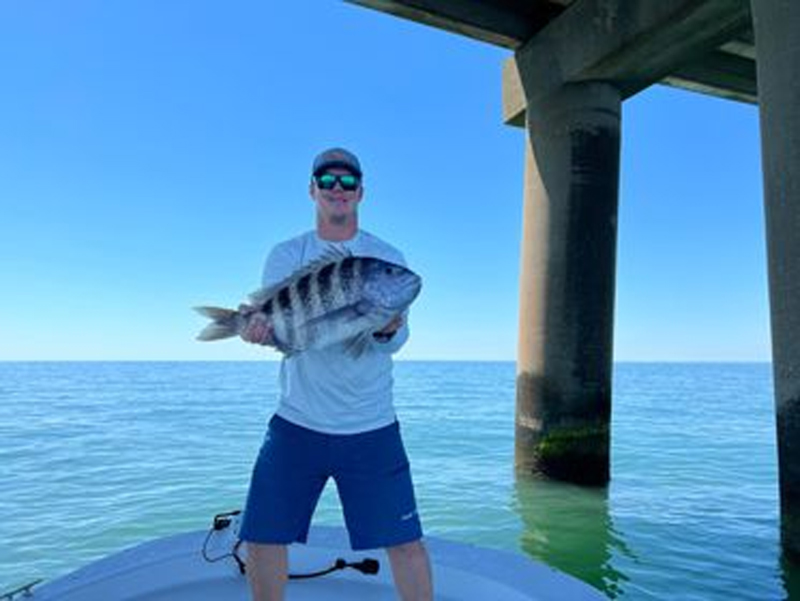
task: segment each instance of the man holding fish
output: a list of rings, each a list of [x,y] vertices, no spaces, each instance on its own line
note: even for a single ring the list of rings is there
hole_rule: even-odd
[[[274,246],[266,261],[262,281],[264,287],[236,311],[203,307],[198,310],[214,320],[198,337],[206,341],[239,334],[247,342],[272,346],[284,353],[280,373],[280,400],[254,468],[240,533],[248,548],[247,569],[254,601],[283,600],[288,571],[287,544],[305,541],[315,506],[329,476],[335,479],[353,549],[386,548],[397,590],[403,601],[432,600],[431,570],[416,506],[409,466],[393,405],[392,388],[392,355],[408,340],[407,309],[420,291],[421,278],[406,268],[402,254],[390,245],[358,227],[358,208],[364,193],[360,161],[353,153],[338,147],[319,153],[313,164],[309,191],[316,208],[316,229]]]

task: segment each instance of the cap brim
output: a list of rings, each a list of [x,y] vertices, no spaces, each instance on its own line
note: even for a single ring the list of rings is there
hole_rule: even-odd
[[[350,163],[343,161],[326,161],[315,167],[313,175],[317,175],[323,171],[332,168],[339,168],[346,169],[361,178],[362,174],[362,171]]]

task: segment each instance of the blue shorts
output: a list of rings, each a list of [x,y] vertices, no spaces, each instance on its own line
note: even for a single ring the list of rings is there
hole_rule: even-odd
[[[240,531],[240,538],[245,541],[266,544],[289,544],[293,542],[306,542],[313,512],[328,478],[333,477],[337,487],[352,548],[358,550],[389,547],[417,540],[422,536],[407,456],[402,442],[398,422],[370,432],[348,435],[335,435],[320,433],[294,424],[276,415],[271,419],[266,437],[255,464]]]

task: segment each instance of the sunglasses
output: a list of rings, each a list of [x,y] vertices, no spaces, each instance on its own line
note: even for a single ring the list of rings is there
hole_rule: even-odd
[[[320,175],[314,176],[315,182],[320,189],[327,190],[332,190],[338,181],[343,191],[354,191],[360,186],[360,179],[358,176],[351,174],[336,175],[336,174],[325,173]]]

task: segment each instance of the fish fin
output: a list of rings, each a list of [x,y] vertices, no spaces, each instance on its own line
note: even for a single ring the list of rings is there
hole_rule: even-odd
[[[341,260],[346,258],[352,256],[352,252],[348,249],[344,248],[340,248],[333,246],[328,246],[318,258],[310,263],[316,265],[329,263],[335,261]]]
[[[238,335],[239,319],[239,315],[238,311],[224,308],[203,306],[194,308],[198,313],[212,320],[197,336],[197,340],[208,341],[223,339]]]
[[[277,283],[266,287],[259,288],[248,295],[248,303],[255,307],[262,307],[267,301],[278,293],[280,289],[288,285],[293,277],[292,275]]]
[[[255,306],[263,305],[267,300],[275,295],[280,289],[301,278],[307,274],[316,271],[325,265],[333,262],[340,261],[353,255],[349,250],[330,247],[321,255],[316,259],[296,270],[280,281],[267,287],[263,287],[255,291],[248,296],[249,302]]]
[[[344,352],[353,358],[358,358],[363,355],[370,345],[372,336],[370,332],[363,332],[344,342]]]

